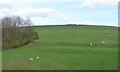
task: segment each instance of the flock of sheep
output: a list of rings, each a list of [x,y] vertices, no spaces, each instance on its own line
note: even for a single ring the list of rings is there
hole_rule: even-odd
[[[101,41],[102,44],[107,44],[107,42],[105,41]],[[95,44],[91,43],[90,42],[89,46],[93,46]],[[31,61],[32,61],[35,59],[33,58],[28,59]],[[59,38],[59,35],[57,35],[57,38]],[[36,59],[39,59],[39,57],[36,57]],[[108,32],[106,29],[105,32]],[[113,35],[109,35],[107,36],[111,36]],[[34,41],[37,42],[37,40]]]

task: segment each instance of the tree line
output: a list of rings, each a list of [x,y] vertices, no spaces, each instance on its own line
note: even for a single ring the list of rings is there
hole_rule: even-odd
[[[34,29],[32,26],[33,24],[29,18],[27,18],[25,19],[19,16],[5,16],[7,17],[2,17],[4,18],[0,19],[0,23],[2,28],[2,49],[12,48],[16,48],[27,44],[31,42],[36,39],[38,39],[37,31],[36,33]]]

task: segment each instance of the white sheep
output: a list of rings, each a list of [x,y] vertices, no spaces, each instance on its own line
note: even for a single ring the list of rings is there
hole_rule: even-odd
[[[39,57],[35,57],[38,59],[39,59]]]
[[[28,59],[31,61],[33,61],[33,58]]]
[[[92,46],[94,44],[91,43],[88,45]]]

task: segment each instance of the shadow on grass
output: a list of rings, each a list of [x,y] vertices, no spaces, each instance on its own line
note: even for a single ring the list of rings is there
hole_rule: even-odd
[[[41,45],[39,46],[60,46],[71,47],[98,47],[111,48],[111,47],[114,48],[112,47],[118,48],[118,44],[97,44],[97,43],[92,45],[92,46],[89,45],[91,44],[87,43],[73,43],[59,42],[37,42]]]

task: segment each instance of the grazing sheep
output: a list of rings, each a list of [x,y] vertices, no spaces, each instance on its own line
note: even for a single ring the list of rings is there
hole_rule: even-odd
[[[88,45],[92,46],[94,44],[91,43]]]
[[[33,61],[33,58],[28,59],[31,61]]]
[[[39,57],[35,57],[38,59],[39,59]]]
[[[106,41],[102,41],[103,44],[106,44]]]

